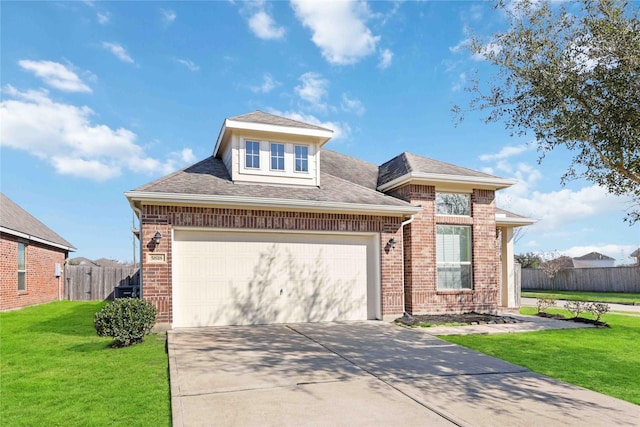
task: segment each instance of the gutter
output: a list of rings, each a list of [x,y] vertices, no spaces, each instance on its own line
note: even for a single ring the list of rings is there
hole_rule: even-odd
[[[377,187],[377,191],[385,192],[410,182],[415,181],[424,181],[430,183],[469,185],[481,189],[492,189],[497,190],[509,187],[517,183],[516,180],[507,179],[496,177],[481,177],[457,175],[429,173],[416,172],[412,172],[401,176]]]
[[[37,237],[29,234],[17,231],[0,226],[0,232],[12,235],[50,246],[66,250],[70,252],[75,252],[76,248],[72,246],[68,246]]]
[[[338,202],[331,202],[308,200],[282,199],[271,198],[236,196],[205,195],[199,194],[185,194],[146,192],[131,191],[124,194],[131,202],[135,201],[167,204],[206,205],[248,207],[273,210],[277,209],[298,210],[320,212],[338,212],[363,213],[389,215],[414,215],[422,210],[413,206],[375,205]]]

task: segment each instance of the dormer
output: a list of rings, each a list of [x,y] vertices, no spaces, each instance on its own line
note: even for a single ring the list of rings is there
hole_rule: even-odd
[[[214,148],[213,156],[223,161],[234,182],[239,183],[243,182],[308,186],[320,186],[320,148],[331,138],[333,131],[317,126],[258,111],[225,119]]]

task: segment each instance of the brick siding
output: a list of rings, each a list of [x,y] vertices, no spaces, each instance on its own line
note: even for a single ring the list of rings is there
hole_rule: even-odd
[[[59,290],[64,294],[64,275],[59,279],[55,277],[55,264],[59,263],[62,268],[68,255],[67,251],[35,242],[29,242],[4,233],[0,233],[0,310],[9,310],[31,305],[39,304],[58,300]],[[26,257],[26,290],[18,292],[18,242],[26,243],[25,251]]]
[[[346,214],[339,214],[238,209],[173,206],[143,205],[141,224],[143,297],[152,302],[159,310],[157,323],[172,323],[172,272],[171,233],[173,227],[200,227],[229,230],[254,229],[294,231],[363,232],[379,233],[381,253],[381,311],[383,316],[402,315],[402,254],[398,245],[396,249],[385,248],[391,236],[401,243],[400,226],[403,219],[398,217]],[[146,258],[149,253],[165,253],[167,263],[157,264],[148,263]],[[158,247],[154,248],[152,238],[158,230],[163,236]]]
[[[434,186],[410,184],[393,191],[392,195],[416,205],[422,205],[423,211],[415,215],[414,221],[406,226],[404,231],[405,271],[405,297],[407,311],[412,314],[450,313],[475,311],[486,312],[494,312],[498,309],[499,295],[499,263],[495,219],[495,195],[493,190],[474,190],[471,196],[472,217],[440,216],[435,214],[435,197],[436,191]],[[436,244],[436,224],[468,225],[472,227],[473,290],[437,290]]]

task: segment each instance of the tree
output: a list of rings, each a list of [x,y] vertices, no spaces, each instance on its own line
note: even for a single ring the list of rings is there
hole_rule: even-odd
[[[532,131],[536,136],[541,162],[547,153],[559,147],[564,147],[572,152],[573,160],[561,179],[563,184],[568,180],[581,177],[604,187],[612,194],[630,196],[632,201],[626,220],[633,222],[640,220],[640,26],[637,3],[611,0],[570,2],[561,4],[544,1],[521,0],[513,2],[499,2],[496,7],[506,14],[509,26],[507,30],[493,35],[489,41],[475,35],[467,48],[475,55],[480,55],[499,69],[494,79],[488,83],[489,93],[484,92],[477,78],[468,90],[474,95],[468,110],[489,111],[486,122],[503,121],[512,133],[520,136]],[[453,112],[462,120],[464,111],[456,105]]]
[[[541,256],[533,252],[530,252],[522,254],[516,254],[514,257],[519,264],[520,264],[522,268],[539,268],[543,262]]]

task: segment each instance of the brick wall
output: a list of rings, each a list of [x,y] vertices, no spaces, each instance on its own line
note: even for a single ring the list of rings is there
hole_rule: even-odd
[[[392,195],[416,205],[422,205],[423,211],[416,215],[413,222],[405,226],[405,266],[405,296],[407,311],[413,314],[444,313],[473,311],[492,312],[497,310],[499,299],[499,262],[496,238],[494,190],[474,190],[471,196],[472,210],[472,217],[444,216],[435,216],[435,186],[409,184],[393,191]],[[436,243],[436,224],[468,225],[472,227],[473,290],[437,290]]]
[[[26,242],[6,233],[0,233],[0,310],[8,310],[58,300],[59,288],[63,291],[64,281],[63,275],[59,279],[55,277],[55,264],[59,263],[62,268],[68,253],[64,250],[48,246],[35,242]],[[17,272],[18,258],[18,241],[27,243],[26,248],[26,291],[18,291],[18,276]]]
[[[141,240],[143,249],[142,259],[143,297],[155,304],[159,311],[157,323],[168,323],[172,321],[172,308],[171,231],[174,226],[195,227],[206,227],[231,230],[236,229],[254,229],[304,231],[372,232],[380,234],[382,289],[381,294],[382,314],[386,316],[402,314],[402,256],[399,245],[394,249],[386,248],[387,243],[392,236],[401,243],[400,226],[402,218],[396,217],[344,214],[329,214],[305,212],[281,212],[262,210],[212,208],[197,207],[144,205],[142,212]],[[152,263],[146,261],[150,253],[166,254],[166,263]],[[155,248],[151,240],[158,230],[163,236],[159,246]]]

